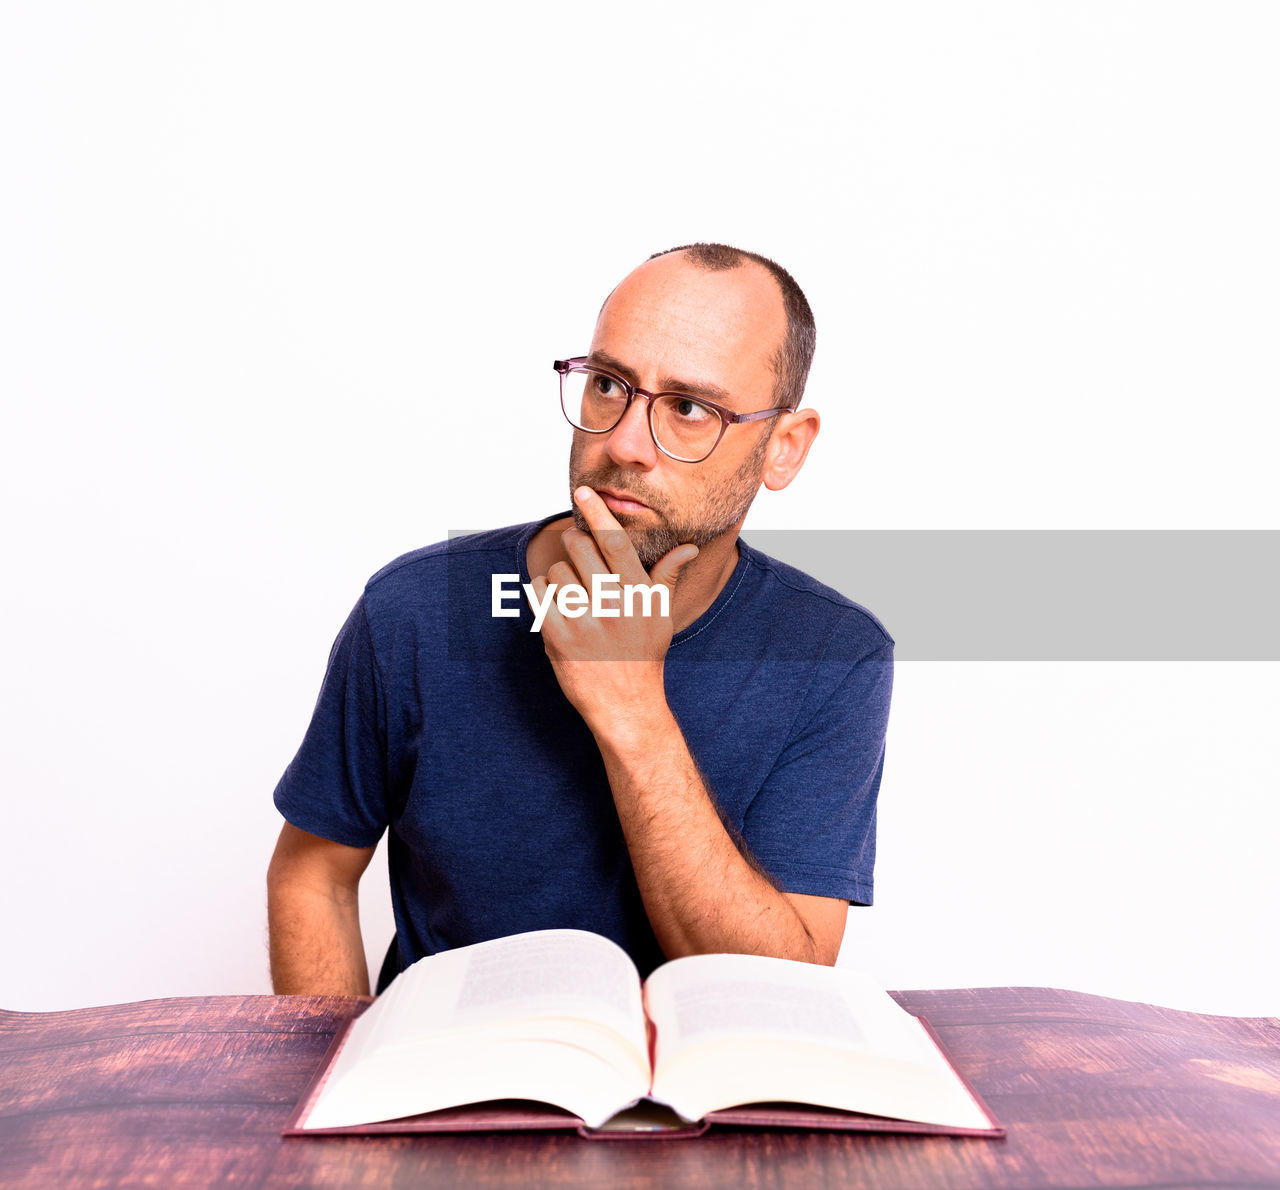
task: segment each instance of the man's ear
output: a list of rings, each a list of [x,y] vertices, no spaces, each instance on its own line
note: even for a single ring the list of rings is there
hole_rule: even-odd
[[[768,444],[762,476],[763,485],[770,490],[780,490],[786,487],[798,473],[820,428],[820,415],[814,410],[808,408],[782,414],[777,417],[774,431]]]

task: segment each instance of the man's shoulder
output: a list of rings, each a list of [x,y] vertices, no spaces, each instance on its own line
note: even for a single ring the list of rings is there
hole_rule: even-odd
[[[823,635],[841,653],[860,655],[891,650],[895,642],[879,618],[866,607],[802,570],[767,554],[740,538],[739,547],[745,556],[749,571],[755,575],[761,601],[769,606],[770,612],[787,630],[808,636]]]
[[[395,588],[398,584],[415,582],[424,574],[438,569],[453,559],[475,559],[483,563],[482,555],[508,553],[519,548],[523,539],[527,538],[540,522],[535,522],[476,532],[459,532],[447,538],[402,554],[378,570],[366,583],[366,591],[384,588]]]
[[[512,570],[520,564],[524,547],[539,527],[554,517],[540,521],[511,525],[491,530],[456,533],[447,538],[402,554],[385,565],[369,578],[364,587],[363,598],[367,615],[373,617],[438,606],[444,594],[444,585],[452,581],[465,581],[475,573]]]

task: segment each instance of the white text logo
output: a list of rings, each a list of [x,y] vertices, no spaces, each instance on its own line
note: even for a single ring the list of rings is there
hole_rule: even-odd
[[[493,617],[519,617],[519,606],[505,606],[514,600],[518,602],[522,588],[534,613],[533,632],[540,631],[553,602],[560,613],[567,618],[577,618],[589,612],[593,617],[606,618],[658,615],[669,617],[670,590],[662,584],[621,584],[618,574],[593,574],[590,591],[575,582],[562,585],[549,583],[540,602],[532,584],[519,584],[520,575],[512,574],[492,574],[491,597],[491,613]]]

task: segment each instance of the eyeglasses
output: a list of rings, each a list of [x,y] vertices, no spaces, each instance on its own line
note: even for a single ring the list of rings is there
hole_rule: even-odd
[[[587,356],[553,361],[554,370],[560,375],[561,404],[565,417],[574,428],[590,433],[609,433],[620,423],[636,396],[648,402],[648,426],[655,445],[664,454],[676,461],[695,463],[705,460],[719,443],[729,425],[754,421],[791,411],[791,406],[738,414],[702,397],[678,392],[648,393],[606,369],[586,363]]]

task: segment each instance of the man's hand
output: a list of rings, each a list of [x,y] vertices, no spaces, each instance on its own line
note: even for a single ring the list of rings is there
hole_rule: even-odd
[[[638,729],[666,709],[663,675],[664,660],[674,632],[670,615],[660,615],[656,598],[648,605],[653,614],[625,615],[626,608],[615,604],[623,614],[613,617],[565,617],[552,602],[542,627],[544,645],[562,690],[597,737],[617,730]],[[594,575],[618,575],[621,584],[660,586],[666,589],[668,611],[679,571],[699,553],[693,544],[677,546],[646,572],[629,538],[602,499],[591,488],[582,487],[574,495],[591,533],[570,529],[563,534],[563,544],[569,560],[553,563],[546,575],[533,578],[532,585],[540,605],[546,598],[548,584],[577,584],[591,592]]]

